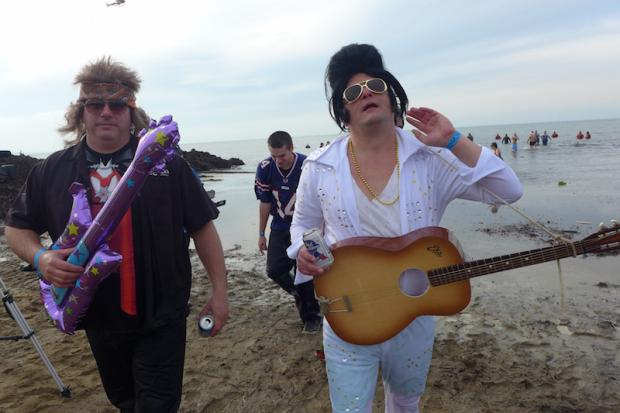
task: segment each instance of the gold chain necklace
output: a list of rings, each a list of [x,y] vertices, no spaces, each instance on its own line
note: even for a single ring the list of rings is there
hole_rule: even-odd
[[[398,154],[398,139],[396,139],[395,152],[396,166],[398,182],[398,192],[396,196],[393,200],[387,201],[381,200],[376,192],[368,183],[366,179],[362,176],[359,164],[356,157],[351,138],[348,145],[351,155],[351,157],[356,174],[360,179],[374,200],[385,206],[390,206],[394,204],[399,200],[400,184],[400,168]]]

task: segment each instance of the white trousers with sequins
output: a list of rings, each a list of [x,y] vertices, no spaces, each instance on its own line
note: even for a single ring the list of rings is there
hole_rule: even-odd
[[[424,316],[416,319],[396,336],[382,343],[368,346],[351,344],[340,339],[325,320],[323,331],[323,337],[330,396],[333,412],[342,413],[358,412],[371,413],[378,375],[380,367],[385,391],[385,413],[418,413],[418,401],[424,390],[431,360],[435,329],[435,317]]]

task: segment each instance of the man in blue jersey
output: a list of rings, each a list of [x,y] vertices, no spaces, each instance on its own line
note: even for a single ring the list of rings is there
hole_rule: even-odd
[[[296,261],[289,258],[286,251],[290,244],[290,229],[295,203],[295,195],[300,177],[305,155],[294,152],[292,138],[287,132],[277,131],[270,135],[267,143],[271,156],[261,161],[257,168],[255,184],[255,195],[260,202],[259,211],[259,232],[258,247],[262,255],[267,250],[267,275],[282,288],[294,297],[299,314],[304,325],[302,332],[311,333],[319,331],[321,327],[321,317],[319,313],[319,306],[314,295],[314,289],[312,281],[294,285],[291,271],[296,265]],[[272,218],[268,243],[265,234],[266,227],[270,214]]]

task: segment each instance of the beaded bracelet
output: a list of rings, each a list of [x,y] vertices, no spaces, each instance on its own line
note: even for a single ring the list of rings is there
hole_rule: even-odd
[[[448,150],[452,150],[452,149],[457,143],[461,137],[462,136],[460,132],[457,130],[455,130],[447,144],[446,147]]]

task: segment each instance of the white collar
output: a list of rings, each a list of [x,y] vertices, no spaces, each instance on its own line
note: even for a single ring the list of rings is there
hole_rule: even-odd
[[[325,164],[334,167],[342,163],[347,156],[347,147],[350,137],[350,133],[346,133],[340,135],[333,140],[327,147],[316,150],[307,157],[307,160]],[[411,131],[395,127],[399,141],[399,158],[402,159],[401,163],[403,163],[413,154],[422,149],[431,149],[415,137]]]

